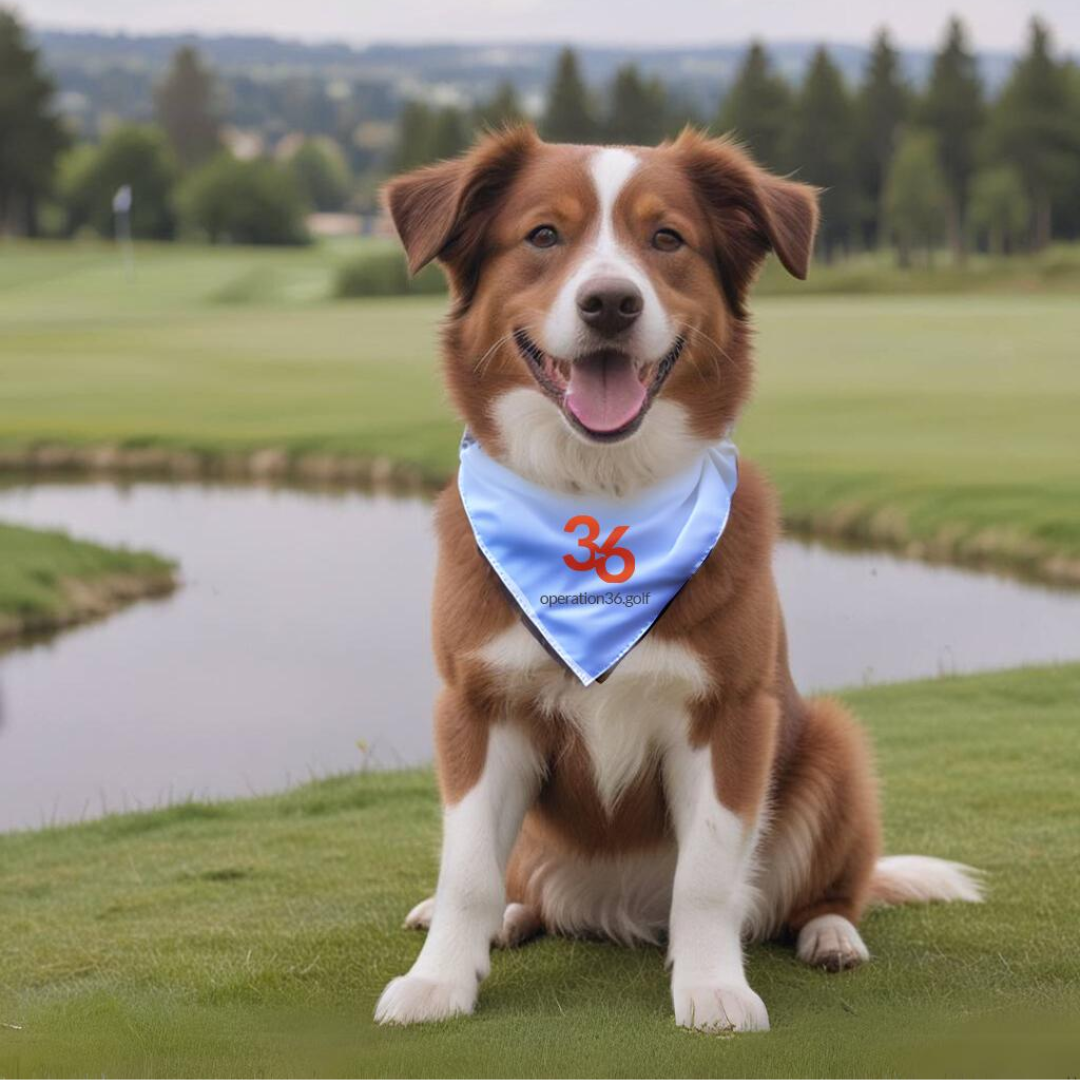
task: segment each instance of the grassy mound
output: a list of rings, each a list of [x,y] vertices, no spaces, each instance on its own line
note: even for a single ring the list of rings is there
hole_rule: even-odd
[[[174,585],[173,564],[150,553],[108,548],[72,538],[61,532],[35,530],[0,523],[0,639],[31,631],[45,631],[103,615],[132,600],[169,591]]]

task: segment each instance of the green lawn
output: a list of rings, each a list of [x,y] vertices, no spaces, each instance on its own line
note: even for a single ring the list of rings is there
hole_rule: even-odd
[[[350,251],[349,245],[281,252],[152,246],[142,247],[132,280],[109,248],[37,244],[0,247],[0,458],[43,443],[191,448],[213,455],[266,447],[398,459],[439,477],[452,468],[459,427],[446,405],[435,367],[435,332],[444,303],[440,298],[326,301],[334,268]],[[789,522],[801,528],[970,561],[986,558],[1047,577],[1080,580],[1080,364],[1076,363],[1080,320],[1076,291],[1023,291],[1017,278],[1007,288],[962,295],[767,295],[756,303],[761,375],[759,393],[738,434],[742,446],[769,468],[780,488]],[[835,285],[842,269],[820,271]]]
[[[107,548],[71,538],[60,532],[34,530],[0,523],[0,641],[26,631],[47,630],[106,613],[137,597],[164,593],[173,587],[173,564],[149,553]]]
[[[771,1009],[772,1034],[726,1038],[689,1034],[674,1028],[660,951],[548,939],[496,958],[476,1017],[423,1029],[377,1029],[370,1016],[383,982],[406,968],[420,946],[419,935],[400,929],[401,917],[434,883],[439,825],[432,780],[425,772],[353,776],[317,783],[282,796],[129,815],[81,826],[0,837],[0,1075],[656,1075],[660,1076],[973,1075],[1074,1075],[1080,1059],[1080,990],[1076,869],[1080,861],[1080,730],[1076,722],[1080,665],[862,690],[845,695],[873,730],[884,778],[888,849],[962,858],[989,871],[990,896],[986,905],[898,909],[870,914],[863,931],[876,960],[862,970],[837,976],[804,969],[783,946],[753,947],[749,954],[750,978]]]

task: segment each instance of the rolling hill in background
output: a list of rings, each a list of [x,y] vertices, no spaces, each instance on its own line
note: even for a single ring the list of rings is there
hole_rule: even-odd
[[[223,81],[230,122],[268,130],[284,124],[286,129],[323,130],[329,117],[317,115],[344,99],[353,98],[356,112],[375,122],[392,120],[405,99],[420,98],[443,104],[468,105],[489,95],[504,79],[513,83],[529,109],[539,110],[560,44],[410,45],[374,44],[362,48],[334,42],[314,44],[268,37],[179,35],[135,36],[39,29],[35,36],[60,85],[62,109],[91,135],[102,114],[136,120],[150,116],[152,87],[180,45],[195,45]],[[578,52],[584,75],[593,86],[606,85],[620,65],[633,61],[647,74],[659,76],[691,111],[710,118],[744,55],[746,42],[689,48],[649,49],[581,47]],[[777,68],[793,82],[800,78],[817,44],[813,42],[768,42],[769,52]],[[830,43],[830,53],[850,82],[859,79],[866,64],[866,46]],[[980,53],[979,64],[989,89],[1003,82],[1013,58],[1006,52]],[[917,85],[926,78],[932,58],[929,50],[904,50],[901,57],[909,79]]]

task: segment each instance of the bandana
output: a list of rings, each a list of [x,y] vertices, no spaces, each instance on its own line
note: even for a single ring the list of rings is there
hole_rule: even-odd
[[[514,598],[528,624],[586,687],[611,670],[640,640],[713,549],[725,529],[737,481],[737,449],[728,438],[707,449],[691,467],[629,499],[554,493],[526,480],[488,456],[467,432],[461,446],[458,482],[462,500],[480,550]]]

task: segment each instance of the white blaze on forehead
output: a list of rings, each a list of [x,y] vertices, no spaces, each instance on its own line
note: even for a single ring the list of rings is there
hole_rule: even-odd
[[[645,363],[657,362],[670,350],[674,336],[670,322],[649,276],[633,251],[620,241],[615,226],[615,208],[620,195],[641,162],[635,152],[622,148],[605,148],[593,152],[588,161],[588,169],[597,197],[597,220],[582,242],[583,249],[580,259],[560,289],[544,321],[541,348],[559,358],[574,358],[588,346],[587,328],[579,316],[576,299],[578,291],[586,281],[599,276],[626,277],[638,287],[643,297],[643,310],[626,344],[637,359]]]
[[[616,254],[618,250],[614,227],[614,209],[618,196],[640,163],[636,155],[629,150],[618,148],[608,148],[597,151],[590,159],[589,167],[599,204],[599,236],[597,244],[597,252]]]

